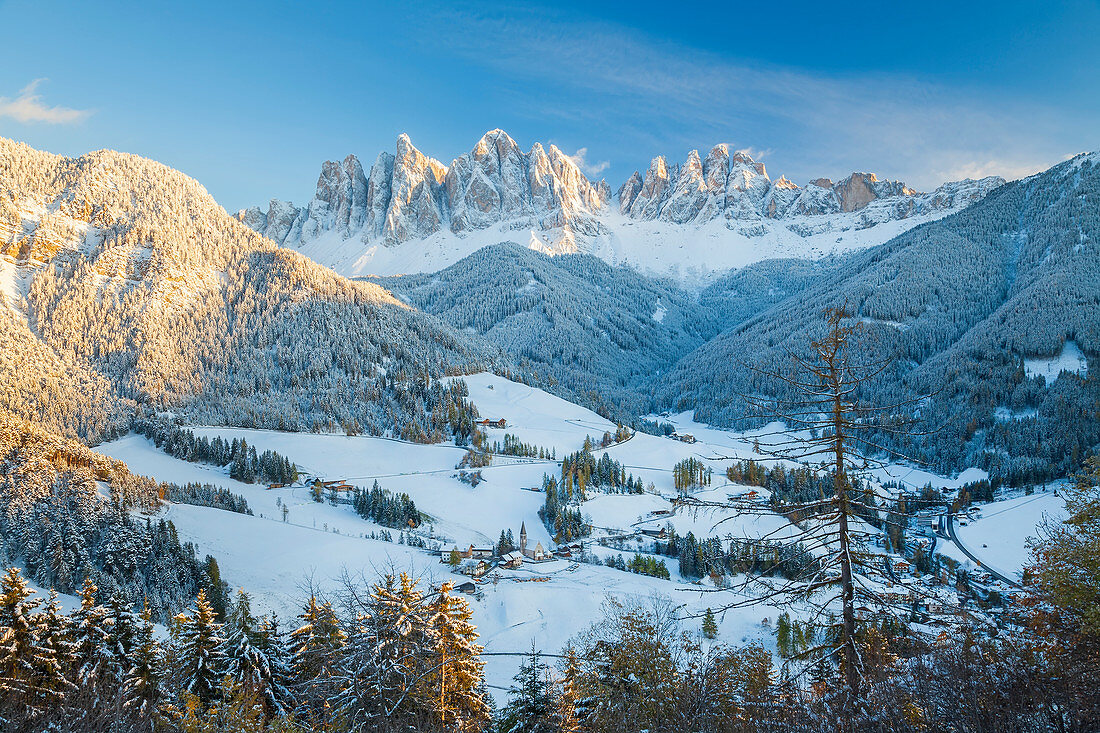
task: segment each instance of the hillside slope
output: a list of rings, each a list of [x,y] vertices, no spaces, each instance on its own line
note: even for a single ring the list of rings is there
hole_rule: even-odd
[[[484,337],[517,359],[522,369],[540,377],[554,392],[622,421],[649,411],[653,405],[648,392],[652,378],[668,369],[684,355],[718,333],[723,322],[719,310],[705,308],[670,281],[646,277],[627,267],[613,267],[594,257],[580,254],[551,257],[513,243],[501,243],[480,250],[436,274],[383,278],[376,281],[419,309],[438,316],[455,328]]]
[[[154,410],[170,410],[194,421],[300,430],[343,430],[438,438],[446,429],[430,416],[441,400],[452,399],[417,376],[472,372],[504,363],[497,349],[404,305],[373,283],[349,281],[293,251],[279,248],[228,215],[197,182],[170,168],[136,156],[101,150],[72,160],[0,138],[0,280],[2,284],[0,405],[66,434],[94,441],[127,428],[128,417],[139,404]]]
[[[884,402],[933,392],[920,414],[924,426],[940,430],[929,438],[903,443],[884,435],[881,439],[948,470],[975,463],[1014,480],[1030,480],[1071,470],[1083,454],[1100,441],[1096,356],[1100,355],[1100,153],[1077,157],[1036,176],[1001,187],[979,203],[951,217],[916,228],[875,249],[849,256],[840,266],[705,345],[683,360],[660,388],[665,405],[694,410],[700,420],[731,426],[747,416],[740,395],[750,391],[783,396],[783,386],[746,368],[749,364],[771,370],[788,366],[787,347],[797,349],[822,331],[821,310],[844,304],[863,322],[874,353],[900,355],[894,369],[871,387],[867,396]],[[1045,370],[1049,380],[1029,365],[1080,349],[1087,359],[1087,367],[1068,359],[1071,371]]]

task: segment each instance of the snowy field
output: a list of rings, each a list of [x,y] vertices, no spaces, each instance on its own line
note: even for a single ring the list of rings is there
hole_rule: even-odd
[[[1025,374],[1030,378],[1036,378],[1042,376],[1048,385],[1054,382],[1063,371],[1084,377],[1087,373],[1087,359],[1075,342],[1071,340],[1066,341],[1059,353],[1050,357],[1029,358],[1024,360]]]
[[[862,226],[862,212],[799,217],[795,220],[763,220],[739,223],[731,228],[722,217],[701,224],[688,226],[658,221],[634,220],[609,210],[601,216],[602,235],[574,239],[558,230],[516,229],[512,221],[457,235],[449,231],[440,231],[424,239],[395,246],[364,242],[357,236],[346,238],[335,229],[296,247],[300,252],[348,277],[379,276],[437,272],[484,247],[510,241],[551,255],[580,252],[594,255],[613,265],[627,265],[646,275],[671,277],[686,288],[701,288],[724,272],[768,259],[793,257],[816,258],[877,246],[911,228],[954,212],[945,210],[877,224],[870,227]]]
[[[585,435],[590,435],[597,441],[606,431],[615,432],[615,424],[584,408],[540,390],[487,373],[481,373],[464,377],[469,389],[469,398],[477,407],[481,417],[496,420],[504,417],[508,426],[503,429],[490,428],[486,431],[491,441],[503,441],[504,434],[509,433],[517,436],[521,441],[556,450],[559,458],[582,447]]]
[[[1035,537],[1039,526],[1047,519],[1058,521],[1066,516],[1064,500],[1051,490],[1044,492],[1040,491],[1030,496],[1021,496],[987,504],[980,505],[980,520],[967,520],[967,526],[962,526],[960,521],[955,521],[955,532],[960,542],[984,563],[1008,577],[1019,577],[1030,558],[1027,542],[1028,538]]]

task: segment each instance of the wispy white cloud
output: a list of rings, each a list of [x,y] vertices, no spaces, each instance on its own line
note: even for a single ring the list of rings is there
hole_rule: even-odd
[[[750,146],[737,149],[736,152],[746,155],[756,161],[762,161],[772,154],[773,150],[769,148],[755,148]]]
[[[967,161],[938,172],[938,176],[946,180],[959,180],[967,178],[977,179],[989,176],[1000,176],[1008,180],[1014,180],[1027,177],[1044,170],[1051,165],[1052,161],[1037,161],[1030,163],[1024,163],[1014,160],[989,159],[984,161]]]
[[[73,124],[83,121],[91,114],[91,110],[80,110],[57,105],[51,106],[44,103],[41,96],[35,92],[40,84],[47,80],[39,78],[34,80],[22,89],[15,98],[0,97],[0,118],[7,117],[23,123]]]
[[[578,167],[584,173],[590,178],[597,176],[609,168],[611,164],[607,160],[595,162],[590,162],[587,160],[588,148],[582,147],[573,154],[568,156]]]
[[[647,36],[621,26],[516,10],[506,16],[456,10],[448,18],[448,51],[516,81],[516,107],[527,106],[532,117],[559,117],[572,124],[582,120],[589,125],[594,139],[614,133],[616,145],[601,145],[618,156],[645,159],[662,152],[677,161],[689,150],[728,141],[735,148],[766,149],[770,165],[798,181],[867,169],[929,189],[944,181],[938,174],[960,168],[958,161],[989,161],[972,169],[1008,176],[1057,162],[1067,151],[1064,140],[1089,136],[1089,122],[997,91],[960,88],[898,73],[825,74],[810,70],[737,62],[725,56]]]

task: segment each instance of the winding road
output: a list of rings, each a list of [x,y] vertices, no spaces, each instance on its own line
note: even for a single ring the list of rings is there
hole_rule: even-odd
[[[996,579],[1007,584],[1012,587],[1017,588],[1023,588],[1019,583],[987,565],[984,563],[960,542],[956,534],[953,522],[953,515],[947,513],[946,518],[946,525],[947,533],[952,542],[969,558],[974,562],[976,566],[983,569]]]

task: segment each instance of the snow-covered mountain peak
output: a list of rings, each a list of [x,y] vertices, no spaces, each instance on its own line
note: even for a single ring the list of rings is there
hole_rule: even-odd
[[[839,181],[818,177],[800,187],[783,175],[772,181],[763,163],[723,142],[712,147],[705,156],[692,149],[681,165],[657,154],[643,173],[636,171],[617,189],[615,208],[607,182],[592,183],[573,158],[552,144],[533,143],[526,153],[506,131],[493,128],[448,166],[420,152],[405,133],[398,137],[393,152],[381,152],[365,176],[356,156],[324,163],[313,200],[303,208],[273,198],[266,212],[254,207],[237,215],[242,222],[277,242],[294,247],[347,274],[391,274],[442,268],[483,245],[511,239],[549,253],[587,251],[613,262],[629,262],[656,274],[712,273],[770,256],[811,256],[879,243],[912,226],[969,205],[1003,182],[999,177],[945,184],[927,195],[872,173],[856,172]],[[400,246],[408,252],[382,254]]]
[[[255,207],[238,213],[239,220],[283,245],[303,247],[320,241],[328,251],[340,242],[351,242],[349,246],[362,248],[377,243],[390,247],[448,232],[461,236],[501,225],[511,229],[528,228],[538,232],[541,243],[553,251],[560,244],[565,250],[574,248],[574,231],[589,235],[598,233],[595,217],[611,197],[609,191],[590,182],[570,157],[552,144],[547,148],[536,142],[526,154],[503,129],[486,131],[469,152],[454,159],[450,167],[418,150],[406,133],[397,137],[394,153],[381,152],[366,177],[356,156],[348,156],[343,163],[324,162],[313,201],[298,209],[288,202],[273,200],[266,213]]]
[[[857,172],[834,184],[829,178],[812,179],[803,190],[784,177],[771,182],[763,163],[757,162],[744,150],[730,154],[728,144],[719,144],[712,148],[703,162],[695,149],[689,152],[685,163],[670,170],[663,157],[655,158],[640,188],[633,179],[620,192],[620,211],[631,218],[697,224],[721,217],[732,220],[747,220],[826,215],[859,211],[876,201],[917,197],[919,193],[900,182],[880,179],[873,173]],[[937,207],[929,200],[920,205],[892,207],[900,214]]]

